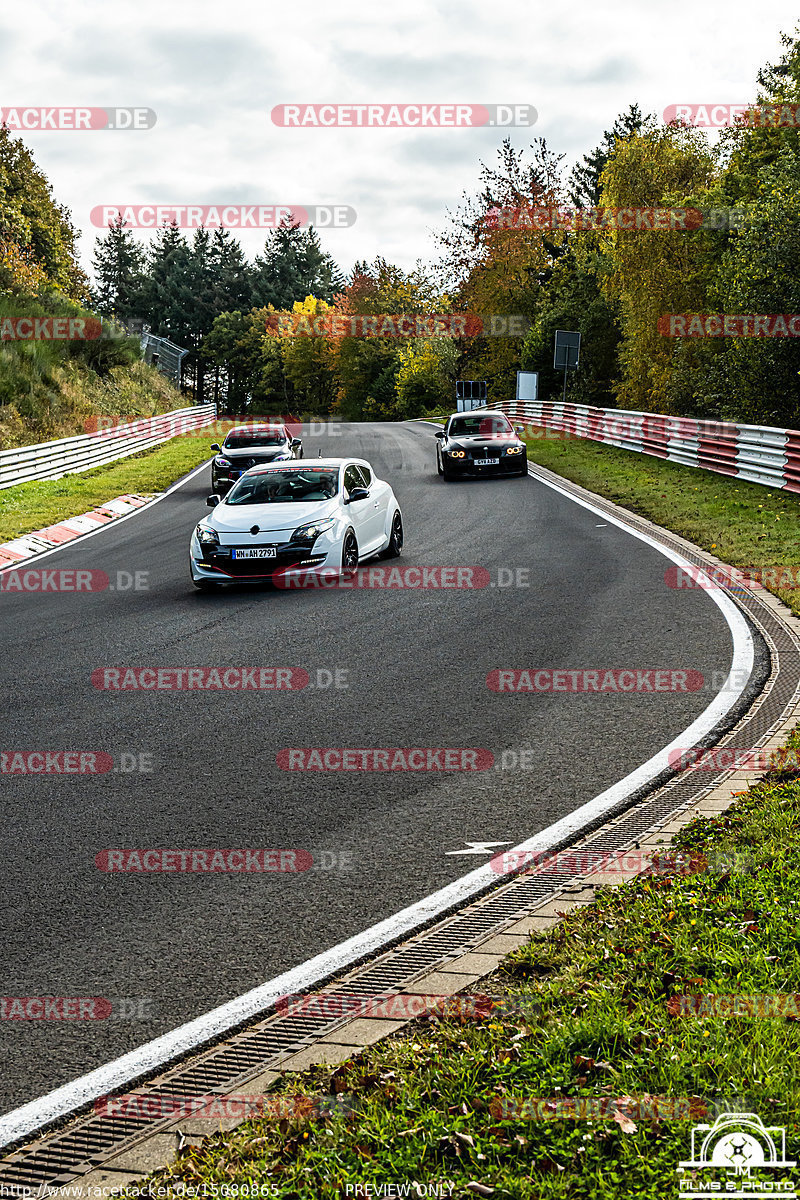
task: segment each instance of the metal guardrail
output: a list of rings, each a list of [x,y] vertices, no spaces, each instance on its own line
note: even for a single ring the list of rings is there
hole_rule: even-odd
[[[742,480],[793,492],[800,492],[800,431],[615,409],[606,409],[567,403],[515,399],[487,407],[500,408],[512,418],[541,428],[595,441],[734,477]]]
[[[147,330],[141,334],[141,350],[144,361],[153,366],[173,382],[176,387],[180,387],[182,380],[182,364],[189,351],[166,339],[155,336]]]
[[[90,434],[0,451],[0,490],[33,480],[56,479],[68,474],[79,473],[129,456],[164,442],[189,430],[202,428],[216,419],[216,406],[212,403],[178,410],[152,417],[146,417],[121,425],[113,425]],[[100,424],[105,419],[100,417],[96,419]]]

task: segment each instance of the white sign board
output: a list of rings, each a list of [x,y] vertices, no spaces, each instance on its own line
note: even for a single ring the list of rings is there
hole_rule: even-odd
[[[538,398],[538,372],[517,371],[517,382],[516,399],[526,401],[536,401]]]

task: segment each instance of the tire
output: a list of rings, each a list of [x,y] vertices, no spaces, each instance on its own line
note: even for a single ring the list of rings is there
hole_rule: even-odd
[[[394,514],[389,542],[380,557],[386,559],[396,558],[401,554],[403,543],[403,531],[402,518],[399,510]]]
[[[444,474],[439,453],[437,452],[437,472],[440,477]]]
[[[341,573],[344,578],[351,578],[355,575],[358,565],[359,556],[357,540],[353,530],[349,529],[345,535],[342,546],[342,550]]]
[[[216,592],[220,591],[222,585],[208,579],[195,577],[190,563],[190,578],[193,586],[198,590],[204,592]]]

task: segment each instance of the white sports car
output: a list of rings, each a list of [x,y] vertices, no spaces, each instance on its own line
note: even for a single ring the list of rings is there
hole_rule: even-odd
[[[331,458],[260,465],[245,472],[224,498],[215,493],[206,502],[214,511],[199,522],[191,536],[190,569],[193,585],[202,590],[216,589],[220,584],[246,580],[271,579],[286,585],[312,572],[323,577],[354,572],[360,562],[377,554],[392,558],[400,554],[403,542],[403,523],[400,509],[390,484],[377,478],[368,462],[358,459]]]

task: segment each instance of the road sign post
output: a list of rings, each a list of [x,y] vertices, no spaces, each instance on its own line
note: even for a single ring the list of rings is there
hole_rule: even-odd
[[[564,374],[564,380],[562,402],[566,400],[567,369],[574,369],[578,367],[581,336],[580,332],[555,330],[554,365],[555,369],[563,368]]]

